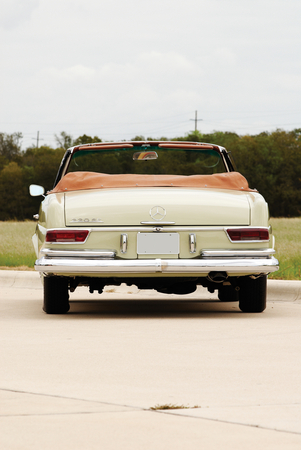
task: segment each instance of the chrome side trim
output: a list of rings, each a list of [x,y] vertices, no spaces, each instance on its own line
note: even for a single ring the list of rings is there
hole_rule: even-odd
[[[100,250],[96,251],[92,250],[60,250],[44,248],[40,252],[47,258],[81,258],[85,259],[96,258],[115,259],[117,252],[114,250]]]
[[[95,227],[90,225],[83,227],[91,232],[110,232],[114,231],[119,232],[137,232],[152,231],[156,231],[157,227],[164,224],[164,228],[162,226],[162,231],[171,232],[182,232],[180,231],[189,232],[201,232],[224,231],[228,228],[245,228],[249,225],[237,226],[239,225],[234,226],[230,225],[226,227],[224,226],[191,226],[187,225],[183,226],[165,226],[167,224],[172,224],[175,222],[140,222],[148,226],[112,226],[100,225]],[[65,228],[55,228],[59,230],[73,229],[73,226],[69,225]],[[77,227],[76,229],[82,229]],[[240,243],[243,241],[239,241]]]
[[[176,223],[174,222],[156,221],[142,221],[139,223],[147,225],[172,225]]]
[[[101,259],[51,258],[42,257],[35,262],[35,269],[40,272],[57,274],[62,273],[71,275],[76,274],[131,274],[132,276],[136,274],[152,274],[156,273],[169,274],[177,274],[182,275],[194,273],[195,274],[207,274],[211,271],[226,271],[229,275],[234,274],[250,275],[254,274],[269,273],[278,270],[278,261],[273,257],[266,259],[237,259],[217,258],[213,260],[195,259],[145,259],[127,260],[121,259],[117,260]]]
[[[224,258],[222,257],[229,258],[269,258],[276,251],[272,248],[267,249],[251,250],[201,250],[201,258]]]
[[[153,231],[157,231],[158,226],[162,225],[162,222],[154,223],[156,222],[144,222],[154,226],[115,226],[103,226],[88,228],[92,232],[110,232],[114,231],[119,232],[136,232]],[[199,232],[203,231],[207,232],[218,231],[224,231],[226,227],[222,226],[218,226],[214,227],[208,226],[176,226],[166,227],[162,228],[162,231],[171,232],[179,232],[183,231],[190,232]]]

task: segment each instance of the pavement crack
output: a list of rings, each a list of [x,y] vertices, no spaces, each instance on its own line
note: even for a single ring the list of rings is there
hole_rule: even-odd
[[[74,401],[79,401],[96,404],[110,406],[122,407],[127,408],[131,408],[137,410],[143,410],[143,408],[131,405],[126,405],[117,403],[107,402],[96,400],[88,399],[73,397],[66,396],[55,394],[51,394],[35,392],[19,390],[15,389],[0,388],[0,391],[9,392],[28,395],[32,395],[51,398],[55,398]]]
[[[87,411],[83,410],[74,412],[34,413],[22,414],[0,414],[0,418],[19,417],[57,416],[95,415],[95,414],[132,412],[135,411],[146,412],[156,414],[163,414],[171,416],[182,417],[199,420],[222,423],[266,430],[295,435],[301,435],[301,432],[287,430],[273,427],[263,426],[259,424],[244,423],[235,421],[197,416],[188,413],[189,409],[185,409],[185,412],[180,413],[175,410],[153,410],[148,408],[111,402],[74,397],[52,394],[5,388],[0,388],[0,392],[9,392],[18,394],[31,395],[42,397],[54,398],[79,402],[85,402],[88,404],[101,405],[122,408],[127,408],[123,411],[109,411],[105,410],[99,411]],[[275,406],[275,404],[263,405],[253,404],[255,405],[232,405],[233,408],[250,407],[258,407]],[[279,406],[297,406],[301,404],[299,401],[295,403],[276,404]],[[190,408],[194,410],[198,409],[198,411],[212,409],[209,407],[200,407],[196,408]]]
[[[291,431],[288,430],[269,427],[253,424],[237,422],[233,421],[229,421],[221,419],[217,419],[204,417],[197,417],[193,415],[187,414],[183,414],[171,412],[164,410],[152,410],[149,412],[160,414],[164,414],[172,416],[183,417],[188,417],[193,419],[210,421],[213,422],[223,423],[241,426],[253,428],[256,428],[264,430],[275,431],[281,433],[291,434],[296,435],[301,435],[301,432]]]
[[[118,411],[110,411],[106,410],[102,411],[85,411],[69,412],[59,413],[61,412],[53,413],[35,413],[13,414],[0,414],[0,418],[7,418],[24,417],[28,417],[61,416],[66,416],[87,415],[105,414],[124,413],[129,413],[134,411],[134,409],[126,409],[128,410]]]

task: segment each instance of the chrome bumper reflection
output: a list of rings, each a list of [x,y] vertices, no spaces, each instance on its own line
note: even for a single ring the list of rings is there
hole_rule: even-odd
[[[48,258],[61,258],[65,259],[72,258],[81,258],[82,260],[98,258],[96,259],[114,259],[116,256],[116,250],[61,250],[45,248],[41,250],[41,254]]]
[[[206,274],[212,271],[224,271],[230,274],[250,274],[269,273],[279,270],[278,261],[273,256],[265,259],[261,258],[221,258],[215,257],[211,259],[138,259],[134,260],[116,259],[93,259],[73,257],[43,257],[37,260],[35,264],[35,269],[40,272],[58,274],[60,273],[72,275],[81,274],[132,274],[155,274],[155,273],[184,275],[187,274]]]
[[[202,258],[235,258],[268,258],[275,253],[275,250],[271,248],[268,249],[252,250],[204,250],[200,253]]]

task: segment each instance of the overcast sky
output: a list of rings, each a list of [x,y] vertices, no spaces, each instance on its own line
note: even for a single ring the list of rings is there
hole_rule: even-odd
[[[0,38],[1,60],[0,85],[0,132],[23,132],[23,149],[33,144],[39,130],[41,139],[40,144],[55,145],[54,135],[64,131],[76,138],[83,134],[96,135],[105,140],[129,139],[137,135],[153,138],[182,136],[194,129],[195,110],[198,110],[198,129],[203,132],[222,131],[233,131],[239,134],[253,134],[278,128],[289,130],[301,127],[301,0],[42,0],[0,0]]]

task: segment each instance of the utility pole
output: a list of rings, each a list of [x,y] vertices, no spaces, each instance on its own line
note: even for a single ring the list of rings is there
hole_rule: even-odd
[[[197,109],[195,112],[195,119],[191,119],[189,120],[194,120],[195,122],[195,133],[197,130],[197,123],[198,121],[202,121],[204,119],[198,119],[197,116]]]
[[[39,131],[37,131],[37,136],[36,140],[37,144],[36,142],[36,148],[39,148],[39,139],[40,141],[39,135]],[[36,138],[31,138],[34,139]],[[42,138],[41,140],[43,140]]]

